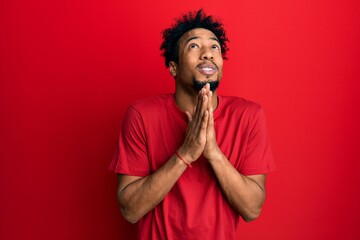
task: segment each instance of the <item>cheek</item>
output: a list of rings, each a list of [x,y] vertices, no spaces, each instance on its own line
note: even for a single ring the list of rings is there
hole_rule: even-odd
[[[194,63],[189,60],[188,61],[184,61],[182,64],[182,68],[188,72],[190,71],[191,72],[195,69],[196,63]]]
[[[221,72],[222,74],[223,68],[223,62],[221,62],[223,61],[219,62],[217,66],[218,66],[220,74]]]
[[[224,61],[222,57],[221,56],[219,59],[219,64],[222,68]]]

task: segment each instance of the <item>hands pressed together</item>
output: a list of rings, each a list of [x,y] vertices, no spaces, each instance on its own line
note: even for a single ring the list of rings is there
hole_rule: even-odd
[[[187,111],[186,112],[189,122],[186,133],[185,139],[183,145],[179,148],[178,152],[190,163],[195,161],[203,154],[204,157],[209,160],[215,160],[221,157],[222,153],[217,144],[214,126],[214,117],[213,112],[214,110],[212,100],[212,91],[210,91],[210,85],[206,84],[199,93],[197,104],[192,113]]]
[[[194,162],[202,155],[209,161],[219,185],[223,192],[231,207],[247,221],[257,218],[260,213],[265,197],[265,175],[263,174],[248,176],[241,175],[231,164],[224,155],[217,144],[214,126],[213,104],[212,101],[213,96],[208,83],[199,93],[196,108],[191,112],[186,112],[189,121],[184,142],[173,156],[172,161],[168,161],[160,168],[150,175],[143,177],[119,174],[118,198],[123,216],[130,222],[135,223],[151,210],[159,204],[169,192],[185,170],[184,166],[179,167],[178,163],[182,161],[185,165],[192,166],[189,164]]]

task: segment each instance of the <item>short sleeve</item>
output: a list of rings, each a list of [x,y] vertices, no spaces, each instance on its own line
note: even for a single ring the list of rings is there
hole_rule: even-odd
[[[147,154],[146,139],[146,135],[142,119],[140,113],[130,106],[127,111],[123,122],[122,129],[120,133],[119,138],[118,145],[113,157],[112,163],[110,169],[117,173],[130,175],[137,176],[144,176],[149,175],[150,171],[149,163]]]
[[[265,117],[262,107],[258,108],[253,117],[250,121],[250,130],[248,142],[246,149],[245,157],[244,162],[241,169],[241,173],[245,175],[265,174],[274,170],[275,168],[272,153],[270,147]]]

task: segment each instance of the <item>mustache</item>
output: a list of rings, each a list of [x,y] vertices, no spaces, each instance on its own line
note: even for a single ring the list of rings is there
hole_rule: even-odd
[[[193,79],[193,84],[194,90],[198,92],[208,83],[209,83],[210,87],[210,91],[215,91],[218,87],[220,82],[218,80],[212,81],[204,81],[206,82],[195,80],[197,79]]]

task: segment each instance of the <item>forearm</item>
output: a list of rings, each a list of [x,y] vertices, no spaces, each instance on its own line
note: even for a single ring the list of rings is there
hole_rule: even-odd
[[[227,199],[232,208],[246,221],[250,221],[255,219],[259,216],[263,204],[265,199],[265,187],[262,181],[258,182],[251,178],[243,175],[238,172],[230,163],[222,153],[220,158],[213,160],[208,160],[211,165],[217,178],[224,195]],[[259,175],[259,179],[265,181],[265,176]]]
[[[137,221],[161,202],[174,185],[187,167],[183,162],[174,155],[174,156],[165,163],[162,167],[152,174],[146,177],[140,178],[124,186],[119,181],[118,198],[122,213],[125,219],[132,223],[138,222]]]
[[[208,104],[208,96],[199,96],[196,109],[194,113],[186,112],[189,121],[186,132],[184,142],[178,150],[179,157],[176,154],[171,158],[159,169],[148,177],[120,176],[119,179],[118,197],[123,216],[130,222],[137,222],[137,221],[161,202],[171,189],[188,166],[187,165],[197,160],[202,153],[206,142],[206,132],[209,115],[209,111],[205,109]]]

